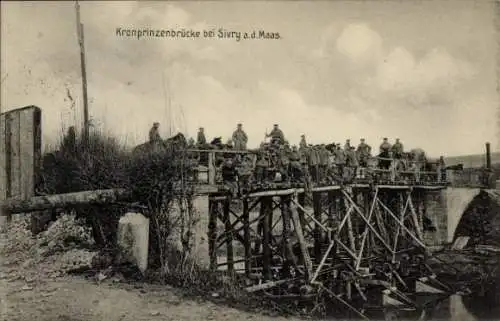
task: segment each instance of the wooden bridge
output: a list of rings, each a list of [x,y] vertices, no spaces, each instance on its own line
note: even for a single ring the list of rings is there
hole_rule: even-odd
[[[209,221],[208,229],[210,269],[216,271],[222,268],[233,275],[242,274],[254,284],[248,291],[259,291],[271,298],[308,298],[320,293],[327,293],[328,297],[359,317],[365,318],[366,306],[382,305],[392,302],[417,310],[421,308],[412,296],[418,289],[417,284],[425,284],[441,291],[450,292],[451,288],[438,281],[426,264],[429,251],[424,238],[425,230],[429,228],[426,194],[447,189],[454,181],[464,185],[468,177],[469,183],[485,188],[491,184],[491,174],[488,170],[466,171],[448,171],[444,178],[441,170],[428,172],[416,171],[398,171],[395,165],[388,169],[372,168],[363,169],[361,174],[334,184],[319,184],[270,181],[262,185],[253,185],[235,198],[225,182],[220,179],[215,160],[218,154],[247,154],[251,152],[208,150],[196,152],[206,153],[207,165],[198,167],[198,178],[188,183],[196,185],[196,194],[208,195]],[[32,106],[0,115],[0,197],[2,201],[0,214],[2,218],[11,214],[46,210],[58,205],[107,204],[131,198],[127,190],[90,191],[61,195],[37,196],[34,190],[34,178],[39,168],[41,140],[40,135],[40,109]]]

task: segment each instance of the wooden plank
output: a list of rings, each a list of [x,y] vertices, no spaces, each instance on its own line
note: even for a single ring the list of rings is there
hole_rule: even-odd
[[[0,201],[7,199],[7,185],[6,164],[6,142],[5,123],[6,119],[5,114],[1,114],[0,117]]]
[[[34,196],[35,171],[35,144],[34,121],[34,112],[33,107],[29,109],[25,109],[19,112],[19,151],[20,175],[19,179],[20,189],[20,197],[25,199]]]
[[[10,197],[22,197],[21,182],[21,175],[22,177],[21,168],[20,139],[20,112],[16,111],[9,114],[10,124],[10,139],[11,151],[10,160],[10,170],[11,184]]]
[[[300,189],[275,190],[271,190],[259,192],[251,193],[247,196],[250,197],[266,197],[279,196],[290,195],[296,193],[301,193],[305,190],[298,188]]]
[[[339,190],[341,187],[337,185],[331,185],[331,186],[313,187],[312,190],[313,192],[330,191],[335,190]]]

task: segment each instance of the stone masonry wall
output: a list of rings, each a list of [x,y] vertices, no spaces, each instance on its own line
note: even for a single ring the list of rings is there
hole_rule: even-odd
[[[444,191],[435,191],[427,192],[426,197],[427,216],[431,220],[433,225],[437,230],[436,232],[425,232],[424,237],[427,245],[432,246],[441,245],[447,242],[447,228],[448,224],[446,196],[446,192]]]

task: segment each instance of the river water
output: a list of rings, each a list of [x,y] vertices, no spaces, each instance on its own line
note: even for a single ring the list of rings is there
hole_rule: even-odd
[[[430,310],[426,317],[426,320],[467,321],[498,320],[500,320],[500,306],[493,306],[492,304],[488,304],[484,298],[464,297],[457,295],[453,295],[448,298],[440,302]]]

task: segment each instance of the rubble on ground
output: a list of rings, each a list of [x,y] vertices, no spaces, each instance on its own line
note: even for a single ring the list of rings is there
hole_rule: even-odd
[[[31,234],[29,227],[29,216],[14,216],[7,232],[0,234],[0,256],[3,258],[1,262],[3,272],[0,278],[10,280],[24,279],[28,283],[35,282],[40,274],[47,275],[51,277],[59,277],[74,269],[90,268],[93,260],[98,253],[89,249],[93,244],[93,238],[90,230],[79,223],[74,215],[61,215],[56,221],[51,224],[47,230],[35,236]]]

